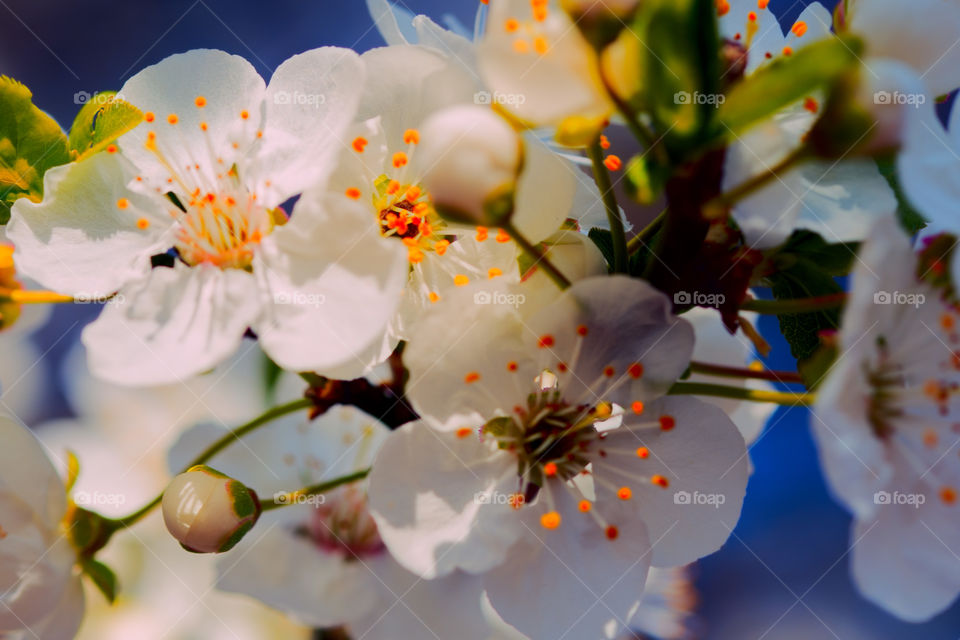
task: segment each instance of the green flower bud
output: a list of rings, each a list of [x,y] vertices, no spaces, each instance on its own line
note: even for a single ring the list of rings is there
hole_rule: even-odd
[[[253,527],[261,513],[261,506],[255,492],[239,482],[207,466],[198,465],[175,477],[164,492],[162,503],[163,519],[168,530],[186,550],[198,553],[218,553],[228,551]]]

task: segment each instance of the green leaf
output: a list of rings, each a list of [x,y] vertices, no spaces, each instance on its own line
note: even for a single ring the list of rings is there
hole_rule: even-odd
[[[821,345],[820,335],[822,331],[835,330],[839,327],[840,309],[830,309],[820,311],[798,314],[783,314],[778,316],[781,332],[789,343],[793,357],[799,361],[810,357]],[[796,299],[823,296],[842,292],[841,288],[830,275],[809,260],[798,260],[793,266],[770,277],[774,297],[779,300]]]
[[[639,100],[645,110],[649,111],[657,131],[665,136],[664,141],[673,158],[681,159],[692,149],[700,145],[716,112],[720,100],[719,43],[714,0],[644,0],[631,26],[634,36],[645,45],[636,49],[641,58],[639,69],[644,88]]]
[[[117,595],[118,585],[118,581],[114,571],[104,564],[91,558],[87,558],[82,561],[81,566],[84,572],[103,595],[110,604],[114,603]]]
[[[610,230],[599,228],[592,228],[588,233],[589,239],[597,246],[604,258],[608,266],[613,264],[614,252],[612,236]]]
[[[22,84],[6,76],[0,76],[0,226],[9,220],[11,206],[19,198],[26,197],[39,202],[43,194],[43,176],[49,168],[67,163],[71,160],[66,138],[56,121],[32,104],[32,93]]]
[[[78,154],[80,160],[103,150],[118,137],[137,126],[143,119],[143,113],[134,106],[117,97],[115,92],[102,92],[97,94],[81,108],[70,129],[69,141],[70,148]]]
[[[717,136],[724,137],[740,133],[759,121],[768,118],[785,107],[798,101],[821,89],[829,86],[858,65],[863,49],[862,42],[854,36],[831,37],[811,44],[788,56],[781,56],[755,72],[731,88],[719,110]]]
[[[902,189],[896,170],[896,155],[889,155],[876,160],[879,170],[894,192],[898,204],[897,215],[901,225],[910,236],[926,227],[927,223],[921,214],[910,203]]]
[[[638,154],[629,161],[625,169],[624,175],[626,179],[625,190],[630,197],[641,204],[648,205],[656,201],[663,191],[667,180],[670,176],[668,170],[660,164],[652,160],[650,154]]]
[[[815,266],[828,275],[833,276],[840,276],[848,274],[851,270],[853,261],[859,248],[859,243],[828,243],[817,233],[806,230],[799,230],[794,232],[782,247],[776,252],[775,261],[782,271],[788,269],[799,261],[805,261]]]

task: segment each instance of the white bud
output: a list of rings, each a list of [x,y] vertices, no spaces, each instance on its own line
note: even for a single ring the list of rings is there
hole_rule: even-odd
[[[512,206],[512,195],[520,165],[522,142],[517,132],[491,109],[473,104],[448,108],[430,116],[421,128],[421,140],[416,157],[422,181],[441,215],[457,221],[495,226],[507,216]]]
[[[241,483],[206,466],[196,466],[174,478],[165,490],[162,501],[163,518],[168,531],[189,551],[200,553],[217,553],[229,550],[250,530],[260,516],[261,508],[255,493]]]

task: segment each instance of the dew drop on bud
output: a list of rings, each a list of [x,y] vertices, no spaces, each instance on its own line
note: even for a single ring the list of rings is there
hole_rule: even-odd
[[[198,465],[175,477],[165,490],[162,501],[162,511],[165,524],[172,536],[177,539],[186,550],[198,553],[217,553],[229,551],[253,526],[261,514],[260,504],[255,492],[239,482],[207,466]]]

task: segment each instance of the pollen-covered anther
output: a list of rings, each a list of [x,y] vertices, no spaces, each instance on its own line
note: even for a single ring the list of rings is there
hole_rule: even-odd
[[[545,38],[541,37],[536,37],[533,42],[534,49],[538,54],[542,55],[546,54],[549,50],[549,43]]]
[[[631,409],[635,415],[640,415],[643,413],[645,407],[643,401],[634,401],[631,405]]]
[[[555,346],[555,340],[553,336],[549,334],[545,334],[539,338],[538,343],[538,348],[549,348]]]
[[[493,279],[504,274],[500,268],[493,267],[488,270],[488,278]]]
[[[638,379],[642,377],[644,372],[644,366],[640,363],[632,363],[628,368],[628,373],[632,379]]]
[[[506,367],[509,372],[515,372],[518,370],[518,366],[517,362],[513,361],[511,361],[507,363]]]
[[[404,134],[403,139],[406,144],[418,144],[420,140],[420,132],[416,129],[407,129]]]
[[[150,224],[149,220],[142,217],[137,220],[137,227],[142,230],[149,228]]]
[[[476,234],[475,238],[477,242],[483,242],[487,240],[489,232],[487,228],[479,225],[476,229]]]
[[[478,381],[480,379],[480,375],[477,371],[472,371],[465,374],[464,380],[466,384],[471,384]]]
[[[622,486],[624,487],[619,488],[617,492],[617,497],[621,500],[626,501],[631,499],[633,494],[631,489],[626,486]]]
[[[509,233],[502,229],[499,229],[495,239],[499,243],[505,243],[511,240]]]
[[[817,113],[819,109],[819,103],[815,98],[807,96],[804,101],[804,109],[812,113]]]
[[[179,119],[177,115],[178,114],[172,113],[167,116],[167,121],[170,125],[174,125],[178,123]]]
[[[609,155],[604,159],[604,164],[608,170],[613,171],[619,171],[622,167],[622,160],[618,156],[614,155]]]
[[[505,21],[504,26],[504,30],[508,33],[513,33],[519,30],[519,21],[514,18],[510,18]]]
[[[610,378],[614,377],[616,371],[614,367],[609,365],[604,368],[603,372],[604,376]]]
[[[107,153],[111,153],[112,154],[118,152],[118,148],[115,144],[111,144],[106,147],[106,149]]]
[[[648,448],[642,446],[637,448],[636,453],[637,457],[641,459],[645,459],[649,458],[650,452]]]
[[[798,21],[792,26],[791,30],[796,37],[802,37],[806,33],[807,29],[807,24],[803,21]]]
[[[557,465],[553,462],[547,462],[543,467],[543,471],[544,475],[548,477],[552,477],[556,475],[558,470]]]
[[[588,333],[588,327],[585,325],[578,325],[576,329],[576,332],[578,336],[582,337],[586,337]]]
[[[616,540],[619,536],[619,531],[617,527],[612,525],[606,527],[605,532],[607,539],[611,540]]]
[[[196,107],[201,108],[205,107],[207,103],[207,99],[203,96],[197,96],[195,99],[194,104],[195,102]]]
[[[651,483],[655,485],[665,489],[669,487],[669,480],[665,476],[659,475],[653,475],[651,478]]]
[[[353,150],[358,153],[363,153],[365,149],[368,144],[368,140],[361,135],[353,140],[352,145]]]
[[[463,274],[456,274],[454,277],[454,286],[466,286],[469,282],[469,277]]]
[[[350,198],[355,200],[360,198],[362,196],[360,189],[351,187],[346,190],[345,195]]]
[[[249,113],[247,110],[243,110],[240,114],[240,118],[244,120],[250,119],[249,118]]]
[[[592,503],[585,499],[578,502],[578,508],[581,512],[586,513],[591,511],[592,507]]]
[[[944,487],[939,491],[939,496],[942,502],[947,505],[952,505],[956,503],[958,495],[956,489],[952,487]]]
[[[669,431],[675,428],[676,424],[675,418],[669,415],[664,415],[659,418],[660,427],[662,431]]]
[[[117,200],[116,205],[119,209],[127,209],[130,205],[130,201],[126,198],[121,198]]]
[[[472,428],[466,427],[462,427],[456,430],[456,436],[461,439],[464,439],[470,436],[473,432]]]
[[[393,155],[392,162],[394,168],[399,168],[403,167],[408,164],[408,157],[406,153],[402,152],[397,152]]]
[[[155,114],[149,111],[144,113],[144,119],[146,122],[151,123],[155,120]]]
[[[549,530],[555,530],[561,525],[561,517],[559,513],[555,511],[551,511],[542,515],[540,521],[542,527]]]
[[[716,9],[718,17],[721,17],[725,15],[730,11],[731,7],[728,0],[716,0]]]

